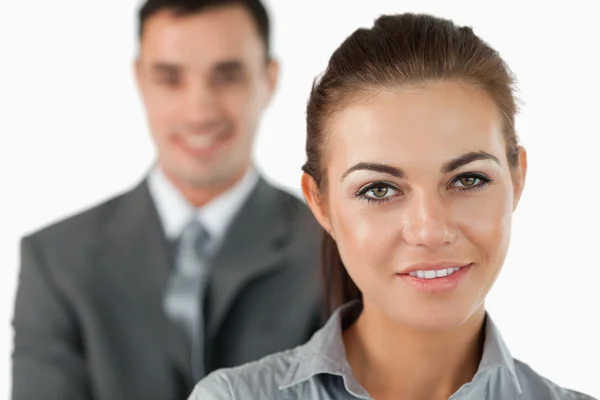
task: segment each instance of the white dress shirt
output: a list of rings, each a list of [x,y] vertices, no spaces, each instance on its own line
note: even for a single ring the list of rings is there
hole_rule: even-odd
[[[232,187],[202,207],[196,208],[187,201],[157,165],[151,172],[148,179],[148,184],[151,195],[154,202],[167,240],[172,242],[178,239],[187,223],[195,216],[207,231],[210,237],[207,249],[210,253],[214,253],[220,246],[230,224],[247,199],[259,180],[259,176],[254,169],[250,168],[246,174]]]

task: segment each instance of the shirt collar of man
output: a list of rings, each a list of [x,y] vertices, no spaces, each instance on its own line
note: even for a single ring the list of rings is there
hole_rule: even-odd
[[[196,208],[187,202],[187,201],[164,174],[157,165],[151,172],[148,178],[149,189],[156,206],[160,221],[167,239],[172,241],[178,239],[185,226],[192,218],[196,217],[209,234],[211,247],[215,247],[223,238],[232,220],[248,198],[255,187],[259,179],[257,172],[252,168],[232,187],[202,207]]]

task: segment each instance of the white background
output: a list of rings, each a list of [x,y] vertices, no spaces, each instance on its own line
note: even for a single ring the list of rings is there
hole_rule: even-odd
[[[272,182],[296,191],[299,187],[300,167],[304,160],[304,108],[313,77],[321,71],[334,48],[357,27],[368,25],[381,13],[420,11],[454,19],[457,23],[469,25],[502,54],[517,75],[524,105],[516,127],[529,152],[530,172],[523,200],[515,215],[512,245],[504,270],[489,297],[488,308],[501,329],[513,354],[556,383],[600,397],[600,310],[599,209],[598,202],[600,83],[598,1],[540,2],[513,1],[337,0],[272,0],[268,3],[274,20],[274,53],[282,62],[282,81],[271,108],[267,112],[254,150],[258,166]],[[0,6],[0,270],[0,398],[8,398],[10,389],[11,317],[18,270],[18,239],[24,234],[90,206],[139,182],[155,156],[133,80],[132,64],[136,50],[135,0],[88,1],[74,0],[4,1]]]

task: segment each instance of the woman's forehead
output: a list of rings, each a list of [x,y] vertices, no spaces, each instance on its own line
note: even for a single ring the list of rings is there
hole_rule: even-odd
[[[456,83],[440,83],[422,88],[413,88],[406,90],[385,90],[378,93],[367,102],[351,105],[341,111],[332,122],[330,126],[331,134],[328,139],[334,154],[353,162],[359,159],[416,159],[437,159],[444,160],[471,151],[502,152],[505,147],[502,132],[502,119],[497,107],[489,97],[476,88]]]

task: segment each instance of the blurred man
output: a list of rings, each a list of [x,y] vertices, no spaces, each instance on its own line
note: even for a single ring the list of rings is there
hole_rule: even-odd
[[[321,324],[319,285],[317,281],[318,243],[322,233],[305,206],[299,200],[267,184],[251,166],[252,145],[261,115],[272,95],[277,80],[278,66],[269,54],[269,19],[259,0],[148,0],[140,10],[140,53],[134,68],[158,154],[157,164],[139,186],[92,209],[22,239],[22,262],[14,317],[13,400],[121,400],[144,399],[177,400],[187,398],[195,382],[213,369],[237,365],[305,342]]]

